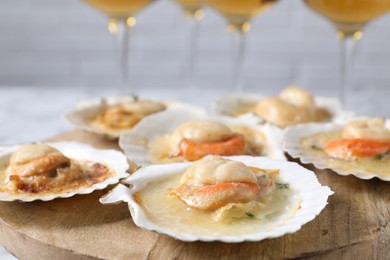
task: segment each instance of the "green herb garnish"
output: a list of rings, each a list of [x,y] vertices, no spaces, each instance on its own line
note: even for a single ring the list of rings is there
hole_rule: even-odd
[[[139,100],[139,96],[134,94],[131,94],[131,96],[134,100],[134,102],[140,101]]]
[[[311,149],[317,150],[321,150],[321,148],[313,144],[312,146],[311,144]]]
[[[244,213],[251,219],[255,219],[255,215],[251,214],[253,213],[248,212]]]
[[[382,154],[377,154],[375,157],[375,159],[379,160],[384,159],[382,158],[386,155]]]
[[[379,154],[375,155],[375,159],[380,160],[381,160],[386,156],[390,154],[390,150],[388,151],[387,151],[384,153]]]
[[[289,189],[289,184],[287,183],[276,183],[279,189]]]

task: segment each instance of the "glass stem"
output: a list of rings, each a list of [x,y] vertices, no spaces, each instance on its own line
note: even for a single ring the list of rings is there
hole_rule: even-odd
[[[123,26],[123,27],[121,31],[118,36],[120,36],[118,38],[120,46],[120,69],[121,77],[120,77],[122,86],[123,85],[127,85],[129,82],[129,59],[128,61],[129,55],[129,38],[130,28],[124,21]]]
[[[191,17],[187,20],[189,20],[190,28],[188,40],[188,44],[189,48],[187,56],[186,69],[184,73],[187,83],[188,86],[193,90],[197,87],[194,80],[196,57],[198,57],[198,45],[199,35],[200,23],[195,17]]]
[[[243,92],[245,83],[243,75],[243,68],[245,60],[246,38],[246,32],[240,29],[236,29],[238,30],[234,33],[234,37],[236,38],[236,51],[234,56],[233,65],[233,83],[236,91],[239,92]]]
[[[110,19],[108,26],[108,28],[111,33],[116,39],[118,48],[117,49],[118,57],[118,61],[119,77],[120,81],[119,83],[121,87],[127,87],[129,84],[129,66],[128,62],[129,50],[129,37],[130,29],[135,23],[135,18],[131,17],[126,20]],[[129,21],[134,23],[129,25]]]
[[[356,46],[359,38],[352,36],[340,36],[340,56],[341,60],[340,69],[341,69],[340,74],[340,80],[339,97],[343,106],[343,107],[347,107],[347,94],[350,90],[352,82],[353,76],[353,69],[356,53]]]

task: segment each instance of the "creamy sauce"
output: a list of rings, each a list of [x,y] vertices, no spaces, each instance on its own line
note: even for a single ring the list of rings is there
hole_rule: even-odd
[[[149,157],[152,163],[156,164],[161,163],[166,163],[183,162],[184,158],[180,156],[174,156],[171,146],[170,135],[166,135],[157,137],[153,140],[152,140],[149,146]]]
[[[132,127],[124,128],[113,128],[106,125],[100,122],[100,120],[96,119],[94,120],[89,122],[89,126],[93,128],[98,129],[103,132],[106,133],[119,136],[122,132],[132,129]]]
[[[300,152],[303,157],[309,157],[313,159],[313,161],[320,162],[330,168],[352,173],[357,172],[361,173],[366,174],[378,173],[382,175],[390,175],[390,157],[387,155],[380,159],[373,157],[357,157],[352,160],[344,160],[340,159],[332,158],[323,150],[327,142],[341,137],[342,131],[331,131],[329,132],[322,132],[311,135],[306,137],[301,140]]]
[[[174,151],[173,145],[171,141],[171,135],[163,135],[165,136],[160,136],[151,141],[148,147],[148,151],[151,162],[155,164],[162,163],[168,163],[181,162],[185,161],[183,157],[174,155],[179,151]],[[259,156],[266,155],[266,138],[264,134],[260,131],[256,130],[244,125],[230,125],[229,127],[232,131],[232,132],[240,134],[244,136],[246,141],[246,145],[244,154],[247,155]]]
[[[267,140],[266,137],[263,132],[259,131],[247,126],[243,125],[230,125],[229,128],[235,133],[241,134],[245,137],[246,143],[245,155],[252,155],[254,156],[265,155],[264,151],[266,144]]]
[[[237,106],[231,111],[230,115],[234,117],[238,117],[241,115],[248,113],[254,113],[255,111],[256,106],[257,102],[244,102],[246,103],[242,103]]]
[[[2,164],[0,167],[0,191],[2,191],[3,187],[4,186],[5,186],[6,177],[7,177],[5,173],[5,168],[6,170],[7,165],[4,166],[4,168]]]
[[[263,231],[268,231],[283,224],[295,215],[300,206],[300,199],[296,192],[292,188],[287,185],[283,187],[278,186],[271,192],[260,199],[261,208],[258,213],[251,212],[247,212],[248,215],[229,223],[213,221],[213,212],[194,209],[189,207],[169,191],[171,189],[176,189],[179,185],[181,174],[173,176],[162,181],[151,182],[143,189],[138,192],[134,195],[137,202],[143,209],[147,217],[159,227],[173,231],[183,233],[188,233],[196,235],[232,235],[232,236],[257,233]],[[285,183],[277,177],[276,183]]]

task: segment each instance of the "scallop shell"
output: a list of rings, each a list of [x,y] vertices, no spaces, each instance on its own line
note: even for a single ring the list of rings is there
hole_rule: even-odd
[[[71,110],[64,114],[64,119],[69,123],[77,128],[84,130],[88,132],[94,133],[105,136],[110,139],[118,139],[121,132],[128,130],[109,131],[102,129],[92,125],[91,121],[95,119],[97,115],[103,112],[106,107],[118,104],[132,102],[136,100],[136,96],[118,96],[116,97],[105,97],[90,99],[82,100],[77,103],[75,109]],[[175,102],[164,102],[168,107],[172,106],[176,104]]]
[[[275,160],[263,157],[239,156],[226,157],[231,160],[240,161],[249,166],[274,169],[280,169],[280,173],[284,181],[288,182],[292,188],[296,191],[300,201],[300,209],[294,209],[295,214],[289,214],[289,217],[281,224],[273,226],[265,231],[261,231],[253,234],[248,234],[232,236],[216,235],[195,235],[191,232],[195,226],[191,226],[180,232],[165,228],[159,226],[147,217],[138,203],[133,199],[133,194],[142,189],[147,188],[149,184],[174,175],[182,173],[194,163],[180,163],[160,165],[153,165],[142,168],[124,181],[130,188],[120,184],[109,193],[100,199],[101,203],[106,204],[117,203],[121,201],[128,203],[132,217],[136,225],[144,229],[149,230],[168,235],[174,238],[184,241],[220,241],[229,243],[233,243],[247,241],[258,241],[269,238],[274,238],[282,236],[286,234],[296,232],[306,223],[314,219],[324,208],[327,204],[328,197],[334,193],[326,186],[321,186],[314,173],[295,163],[285,161]]]
[[[68,192],[48,194],[35,194],[21,193],[17,194],[4,192],[0,192],[0,201],[13,201],[17,200],[25,202],[29,202],[37,200],[48,201],[57,198],[66,198],[71,197],[77,194],[87,194],[91,193],[95,190],[100,190],[105,188],[109,185],[116,184],[120,179],[130,176],[127,172],[129,166],[127,162],[127,158],[121,152],[114,150],[100,150],[88,145],[75,142],[53,142],[47,144],[57,149],[65,155],[66,157],[77,160],[85,160],[102,163],[115,171],[115,175],[99,183],[94,184],[89,187],[82,187],[79,189]],[[0,165],[7,165],[13,152],[22,146],[12,146],[1,149],[0,158]]]
[[[244,125],[256,130],[262,131],[267,139],[266,151],[267,149],[267,157],[278,159],[286,160],[281,145],[283,135],[281,130],[271,125],[267,124],[260,126],[257,123],[256,119],[252,117],[238,119],[224,116],[210,115],[204,110],[195,108],[190,106],[180,106],[148,117],[138,124],[131,130],[120,135],[119,144],[127,156],[130,159],[139,165],[150,165],[151,163],[148,152],[149,146],[148,148],[149,143],[157,137],[172,133],[175,129],[184,123],[190,121],[210,119],[219,121],[228,125]]]
[[[369,174],[360,172],[349,172],[334,168],[330,168],[325,162],[325,160],[320,161],[315,159],[314,157],[307,156],[303,156],[300,147],[300,143],[303,138],[312,134],[320,132],[325,132],[337,130],[341,130],[345,127],[345,123],[309,123],[290,127],[285,130],[283,141],[283,149],[294,158],[299,158],[302,163],[307,164],[313,164],[316,168],[321,169],[330,169],[337,173],[337,174],[345,176],[349,175],[353,175],[361,179],[371,179],[375,177],[385,181],[390,181],[390,175],[384,175],[378,172]],[[390,129],[390,120],[386,119],[386,128]],[[359,119],[356,118],[352,120]]]
[[[236,93],[234,94],[229,94],[221,97],[215,101],[213,109],[215,113],[223,115],[230,116],[232,112],[239,106],[244,103],[253,103],[265,98],[267,96],[254,94],[244,93]],[[334,98],[315,96],[314,99],[318,107],[324,108],[330,112],[333,116],[332,122],[343,122],[347,119],[351,118],[355,113],[348,111],[343,111],[341,105],[338,99]],[[257,123],[263,123],[266,121],[259,116],[253,113],[248,113],[241,115],[237,118],[245,117],[244,118],[250,117],[257,118]]]

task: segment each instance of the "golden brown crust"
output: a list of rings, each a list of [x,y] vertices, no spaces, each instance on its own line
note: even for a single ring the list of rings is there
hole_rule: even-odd
[[[46,175],[38,176],[33,176],[28,178],[16,175],[9,176],[9,186],[15,192],[31,193],[36,194],[63,193],[63,192],[75,190],[81,187],[88,187],[94,184],[99,183],[112,176],[113,172],[108,167],[98,163],[92,163],[85,161],[72,161],[71,165],[67,168],[57,169],[57,173],[55,177]]]
[[[133,127],[144,117],[148,115],[162,111],[166,109],[165,105],[161,103],[149,100],[140,100],[131,103],[127,103],[114,105],[109,107],[102,113],[97,116],[96,121],[102,125],[108,128],[117,129],[129,129]]]
[[[123,106],[119,105],[117,106],[111,107],[106,110],[103,114],[99,115],[98,116],[98,121],[102,124],[108,127],[113,128],[130,128],[134,126],[136,124],[142,119],[140,115],[133,114],[131,111],[126,110]]]
[[[6,171],[7,176],[6,185],[7,189],[16,193],[20,192],[38,194],[57,193],[61,193],[77,189],[81,187],[88,187],[96,183],[99,183],[112,176],[115,173],[107,167],[99,163],[95,163],[88,161],[83,161],[71,160],[54,148],[44,144],[32,144],[20,147],[11,157],[10,164]]]

